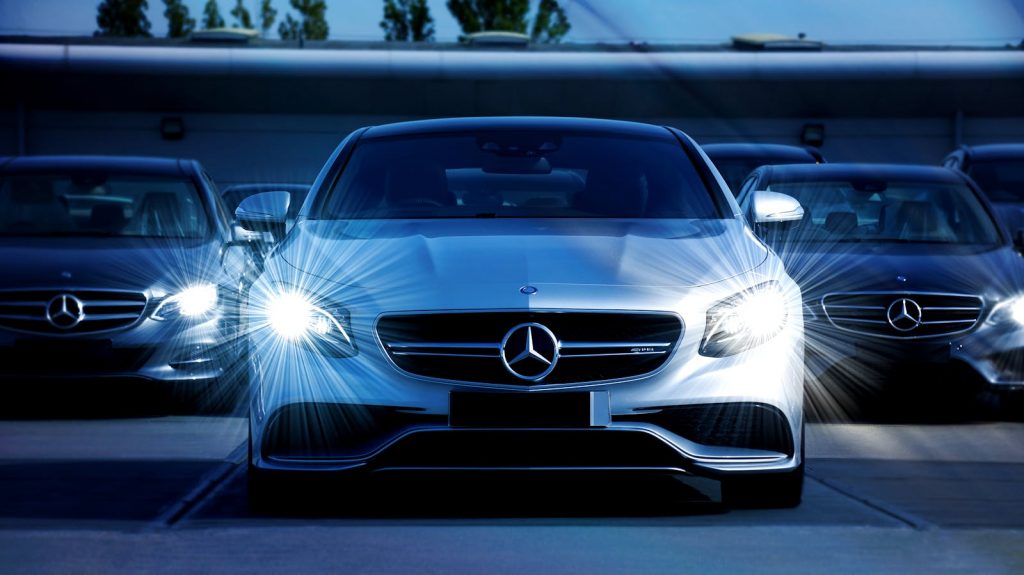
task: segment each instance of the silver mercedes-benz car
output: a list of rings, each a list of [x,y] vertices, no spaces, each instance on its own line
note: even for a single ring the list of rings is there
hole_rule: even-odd
[[[274,502],[283,483],[299,477],[364,478],[403,472],[637,472],[719,479],[725,501],[782,506],[799,504],[803,477],[803,323],[800,292],[774,254],[753,234],[714,167],[690,138],[676,129],[627,122],[548,118],[480,118],[412,122],[359,129],[344,140],[325,164],[287,237],[272,251],[248,299],[251,385],[250,494],[253,505]],[[279,224],[288,216],[288,194],[270,193],[246,198],[235,212],[239,222],[252,231]],[[761,217],[767,220],[799,220],[800,205],[783,197]]]

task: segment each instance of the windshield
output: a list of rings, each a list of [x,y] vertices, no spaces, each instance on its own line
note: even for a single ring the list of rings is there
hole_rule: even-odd
[[[1003,159],[977,160],[971,164],[969,174],[991,200],[995,202],[1024,202],[1024,158],[1007,158]]]
[[[326,219],[372,219],[491,217],[502,218],[721,218],[716,204],[684,150],[674,141],[615,136],[537,132],[533,131],[421,136],[370,140],[359,143],[338,183],[327,196],[321,216]]]
[[[842,181],[774,183],[767,190],[789,195],[797,199],[804,208],[804,220],[784,234],[787,241],[967,244],[996,244],[1000,240],[995,224],[969,188],[964,185],[926,182]]]
[[[208,218],[195,186],[187,180],[97,173],[82,174],[33,174],[4,176],[0,182],[0,236],[90,236],[184,238],[206,238],[211,232]]]

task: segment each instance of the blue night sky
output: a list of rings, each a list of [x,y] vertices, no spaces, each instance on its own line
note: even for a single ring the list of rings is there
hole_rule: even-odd
[[[1016,44],[1024,40],[1024,0],[623,0],[562,0],[573,27],[566,41],[583,43],[599,41],[620,42],[633,40],[679,43],[719,43],[738,33],[770,32],[794,35],[804,31],[810,38],[837,44],[877,43],[985,45]],[[0,34],[89,35],[95,30],[95,13],[99,0],[0,0]],[[382,0],[328,0],[327,16],[332,40],[377,40],[383,37],[378,25],[382,12]],[[439,42],[456,40],[460,29],[446,9],[444,0],[429,0]],[[149,0],[149,17],[155,37],[166,35],[163,0]],[[206,0],[185,0],[197,21]],[[233,20],[228,14],[235,0],[219,0],[221,11],[229,25]],[[275,0],[279,21],[290,8],[286,0]],[[244,0],[255,15],[258,0]],[[276,38],[276,23],[270,37]]]

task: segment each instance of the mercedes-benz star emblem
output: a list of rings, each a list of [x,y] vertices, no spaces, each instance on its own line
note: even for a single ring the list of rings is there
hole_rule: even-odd
[[[60,294],[51,299],[48,303],[46,309],[46,319],[55,327],[61,329],[70,329],[78,325],[84,319],[83,302],[74,296],[69,294]]]
[[[508,371],[518,378],[529,381],[539,381],[548,375],[554,369],[559,357],[558,340],[549,328],[537,323],[525,323],[516,326],[509,330],[502,341],[501,350],[501,360]]]
[[[922,322],[922,308],[913,300],[905,298],[901,298],[891,303],[888,308],[886,313],[888,322],[895,330],[902,332],[908,332],[913,330],[920,326]]]

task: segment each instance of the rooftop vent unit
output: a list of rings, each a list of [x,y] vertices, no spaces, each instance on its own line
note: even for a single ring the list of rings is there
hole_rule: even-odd
[[[737,50],[754,51],[819,51],[825,46],[823,42],[805,39],[804,33],[794,37],[777,34],[760,33],[739,35],[731,37],[733,47]]]
[[[522,33],[507,31],[484,31],[469,34],[463,39],[466,43],[472,46],[501,47],[525,47],[529,45],[530,41],[530,37]]]
[[[256,29],[242,28],[211,28],[192,32],[190,36],[190,41],[196,42],[243,44],[247,43],[252,39],[259,37],[259,33]]]

